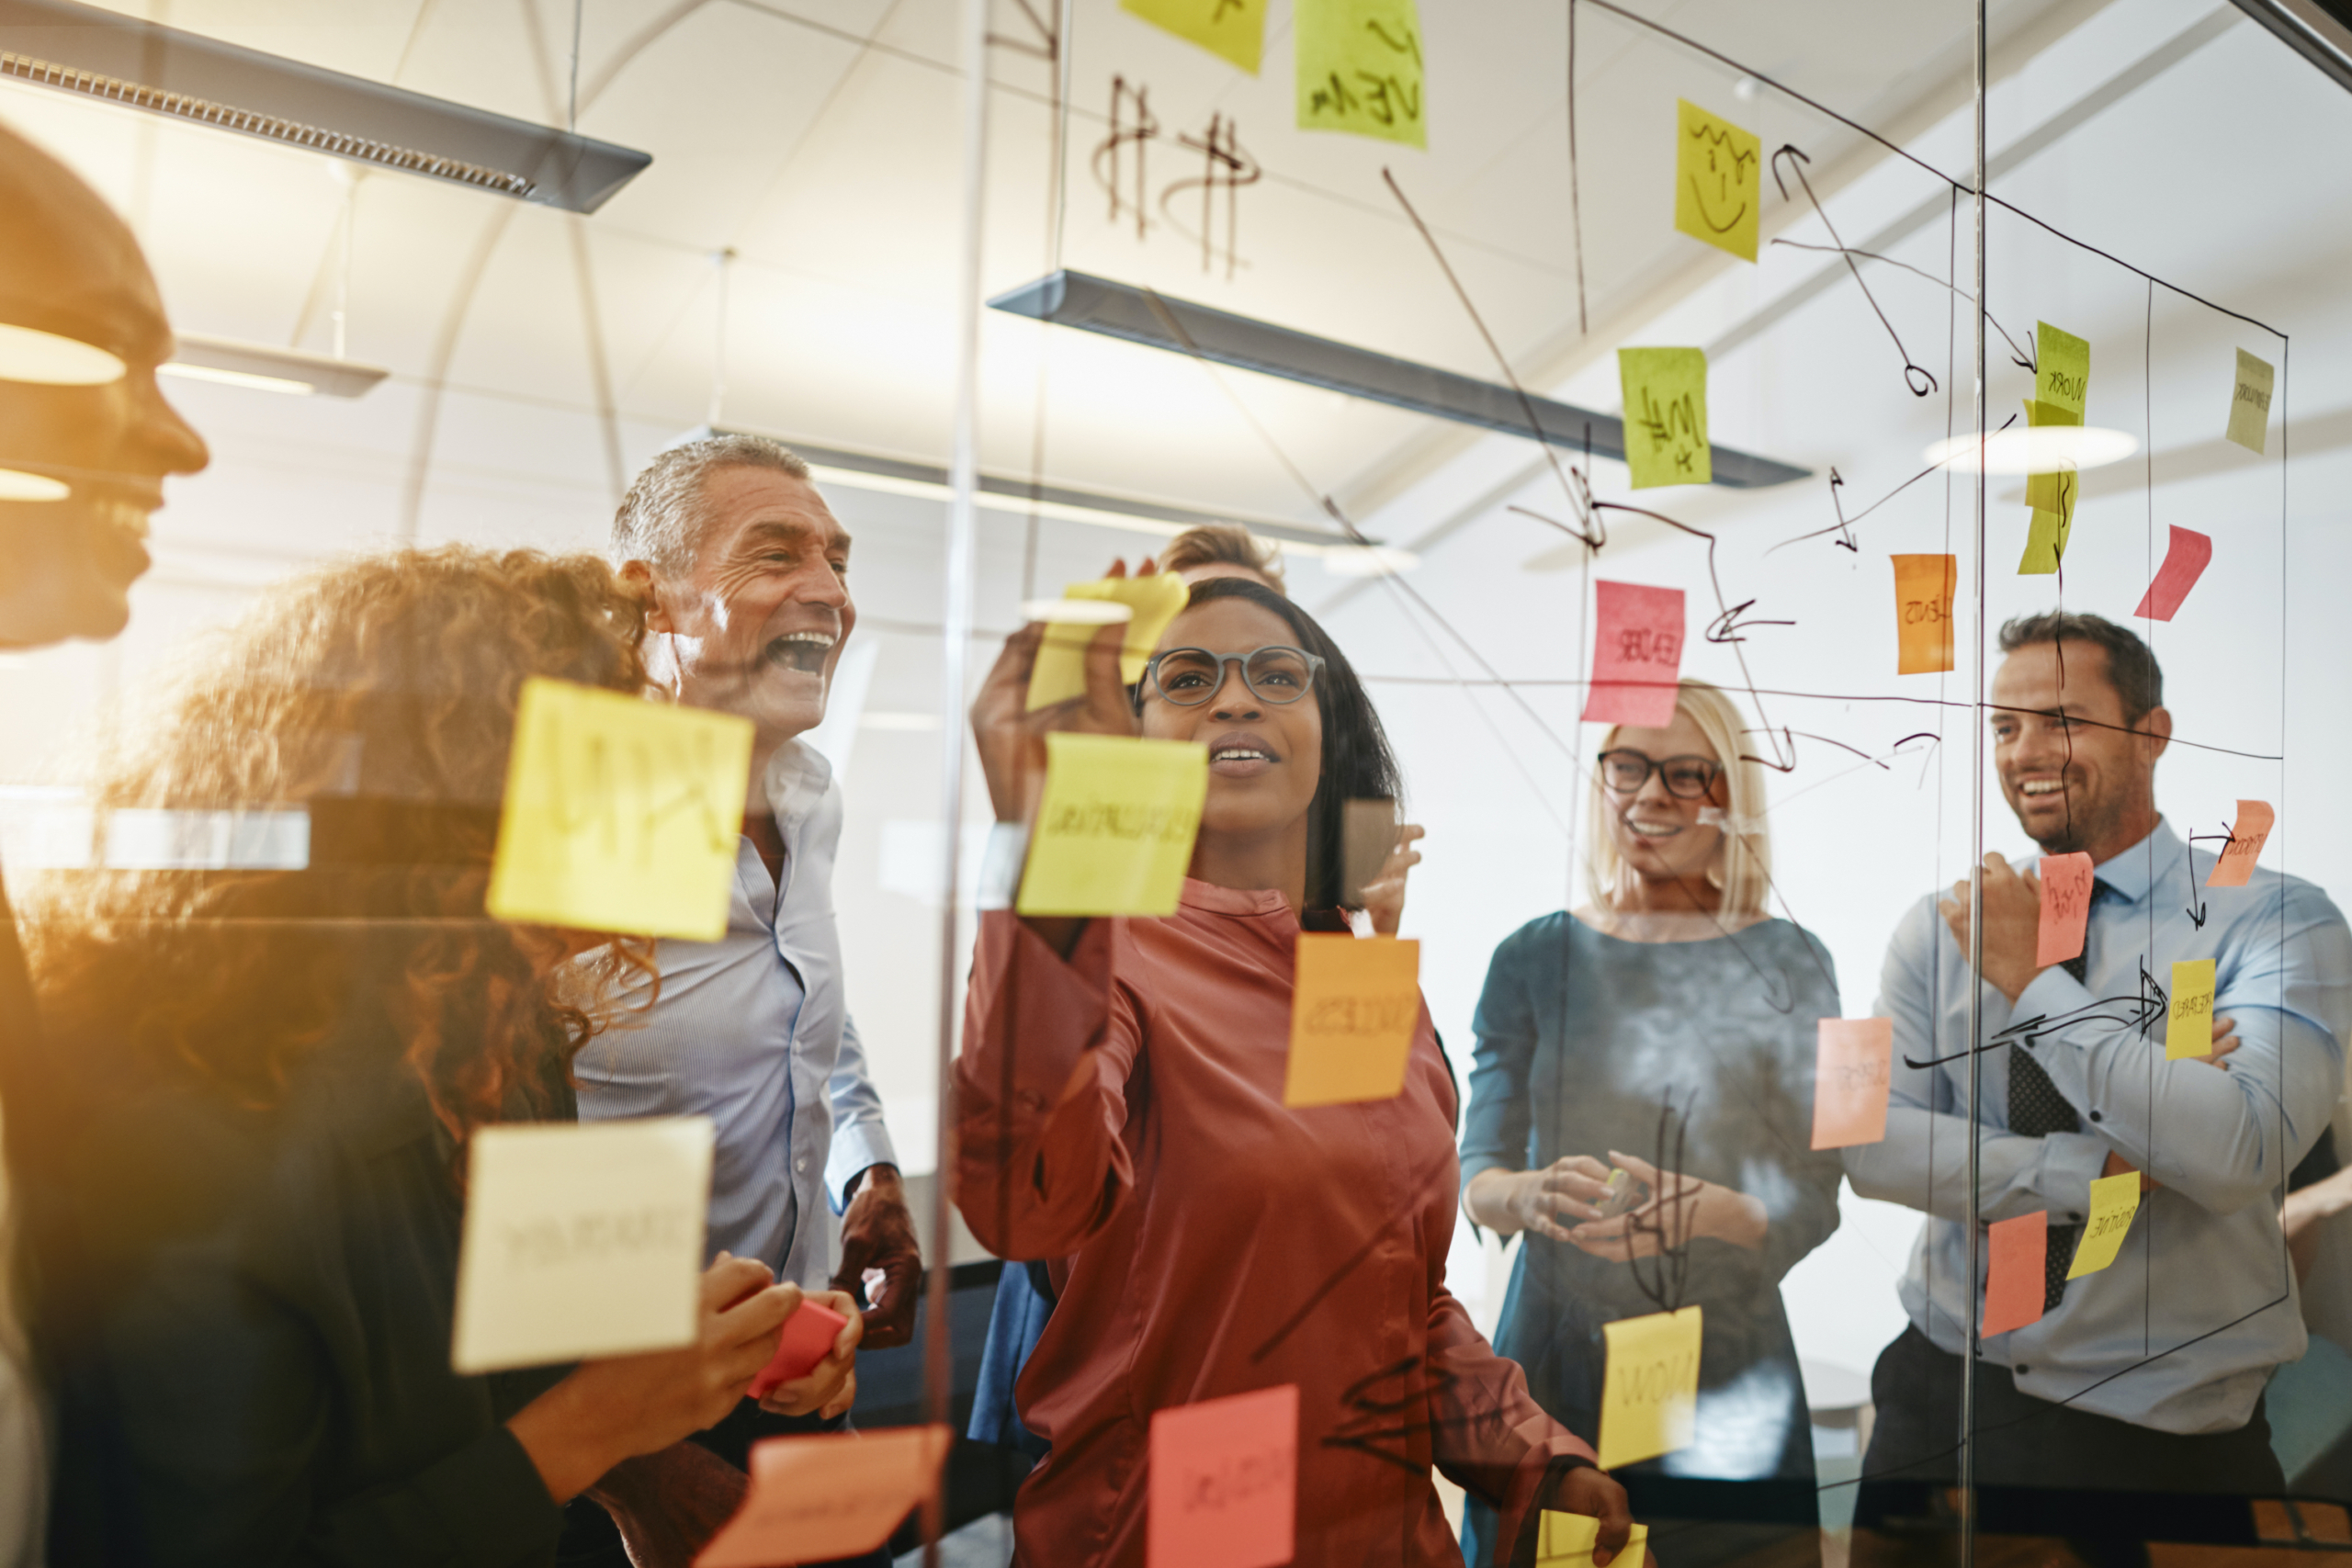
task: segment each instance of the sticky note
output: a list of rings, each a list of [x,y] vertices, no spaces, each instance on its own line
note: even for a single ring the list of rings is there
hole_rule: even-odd
[[[2090,1184],[2090,1212],[2066,1277],[2071,1280],[2107,1269],[2119,1254],[2139,1204],[2141,1175],[2135,1170],[2093,1179]]]
[[[1884,1139],[1890,1089],[1892,1056],[1892,1021],[1886,1018],[1826,1019],[1818,1020],[1812,1149],[1820,1150],[1877,1144]]]
[[[750,1383],[748,1393],[752,1399],[763,1399],[782,1384],[806,1377],[831,1353],[838,1336],[846,1324],[846,1317],[815,1302],[805,1300],[782,1326],[776,1352]]]
[[[2236,369],[2232,403],[2224,438],[2260,455],[2266,451],[2267,413],[2274,384],[2274,368],[2268,363],[2241,349],[2236,352]]]
[[[750,1490],[738,1512],[694,1560],[695,1568],[772,1568],[778,1564],[822,1562],[863,1555],[881,1548],[902,1520],[934,1489],[952,1438],[950,1427],[936,1426],[763,1439],[751,1449]]]
[[[2055,513],[2037,508],[2031,511],[2028,541],[2018,569],[2018,575],[2046,575],[2057,572],[2065,552],[2071,531],[2072,513]]]
[[[1266,15],[1266,0],[1121,0],[1121,8],[1216,53],[1254,76],[1260,70]]]
[[[2170,538],[2166,557],[2133,615],[2140,618],[2171,621],[2211,561],[2214,546],[2210,536],[2170,525]]]
[[[1988,1235],[1990,1255],[1981,1335],[1988,1337],[2035,1323],[2043,1315],[2046,1288],[2047,1213],[2038,1212],[1989,1224]]]
[[[1633,489],[1712,482],[1712,460],[1707,431],[1705,355],[1701,348],[1648,347],[1619,349],[1624,440]]]
[[[1207,790],[1207,751],[1204,744],[1055,732],[1046,736],[1047,773],[1017,900],[1019,913],[1038,916],[1164,916],[1175,912]]]
[[[1541,1514],[1536,1568],[1591,1568],[1600,1523],[1593,1517],[1545,1510]],[[1627,1568],[1638,1568],[1645,1562],[1646,1525],[1633,1524],[1626,1545],[1611,1560],[1611,1568],[1622,1563]]]
[[[2035,868],[2041,886],[2036,964],[2045,967],[2080,956],[2084,950],[2094,881],[2094,866],[2088,853],[2043,854]]]
[[[2063,422],[2080,425],[2086,417],[2088,346],[2085,340],[2043,322],[2037,322],[2037,364],[2034,400],[2052,406],[2069,417]]]
[[[1333,130],[1427,148],[1422,56],[1416,0],[1295,0],[1295,25],[1297,81],[1296,123],[1303,130]]]
[[[1111,578],[1068,585],[1065,599],[1105,601],[1127,605],[1133,611],[1121,649],[1121,681],[1129,686],[1141,679],[1149,659],[1167,626],[1184,606],[1190,590],[1181,578],[1170,572],[1132,578]],[[1034,665],[1025,707],[1029,712],[1085,694],[1084,655],[1102,626],[1092,624],[1049,622]]]
[[[2047,471],[2029,473],[2025,498],[2030,508],[2059,513],[2070,523],[2079,491],[2078,468],[2072,461],[2061,457],[2056,468]],[[2024,404],[2029,429],[2081,425],[2081,417],[2053,406],[2029,400]]]
[[[1349,908],[1363,908],[1364,886],[1378,881],[1397,844],[1398,825],[1395,800],[1374,797],[1347,800],[1343,805],[1342,825],[1343,904]]]
[[[1276,1568],[1294,1560],[1299,1399],[1296,1384],[1155,1410],[1150,1420],[1146,1568]]]
[[[1956,584],[1956,557],[1947,554],[1893,554],[1899,642],[1898,674],[1948,671],[1954,669],[1954,645],[1951,611]]]
[[[714,942],[725,932],[749,774],[753,725],[743,717],[673,705],[549,679],[532,678],[522,688],[486,907],[499,919]]]
[[[2212,1022],[2216,985],[2216,961],[2210,959],[2176,961],[2173,964],[2165,1052],[2166,1059],[2210,1056],[2212,1047]]]
[[[707,1117],[674,1117],[589,1123],[517,1123],[482,1127],[469,1141],[469,1169],[456,1300],[452,1368],[466,1374],[680,1347],[694,1342],[698,1330],[705,1218],[710,1189],[714,1130]]]
[[[1688,1447],[1693,1440],[1702,1331],[1702,1307],[1692,1305],[1671,1314],[1662,1313],[1605,1324],[1606,1359],[1598,1449],[1599,1466],[1605,1471]]]
[[[1301,933],[1297,939],[1293,1017],[1283,1103],[1293,1108],[1391,1100],[1400,1093],[1422,1006],[1419,978],[1419,942],[1390,937],[1358,938],[1350,933]]]
[[[1761,143],[1756,136],[1686,100],[1679,100],[1674,223],[1678,230],[1752,263],[1757,259],[1760,208]]]
[[[2266,802],[2240,798],[2229,844],[2224,847],[2204,886],[2245,886],[2274,822],[2273,808]]]
[[[1679,697],[1679,672],[1685,625],[1684,592],[1680,590],[1600,581],[1596,582],[1596,635],[1591,682],[1582,715],[1583,721],[1661,728],[1672,723]]]

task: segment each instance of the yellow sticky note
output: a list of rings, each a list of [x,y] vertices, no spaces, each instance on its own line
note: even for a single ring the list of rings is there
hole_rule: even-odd
[[[1693,1440],[1702,1327],[1702,1308],[1694,1305],[1671,1314],[1657,1314],[1605,1324],[1606,1362],[1598,1447],[1599,1467],[1608,1470],[1685,1448]]]
[[[749,773],[753,726],[746,718],[663,704],[544,678],[533,678],[521,690],[498,839],[485,906],[495,919],[710,942],[725,934]]]
[[[1674,226],[1681,231],[1752,263],[1758,254],[1761,171],[1760,141],[1756,136],[1685,100],[1679,100]]]
[[[2267,413],[2274,384],[2274,368],[2270,364],[2241,349],[2236,352],[2236,369],[2231,410],[2224,438],[2259,454],[2266,452]]]
[[[1541,1517],[1536,1568],[1590,1568],[1597,1543],[1600,1521],[1592,1517],[1544,1510]],[[1620,1563],[1635,1568],[1645,1562],[1647,1526],[1637,1523],[1632,1525],[1627,1543],[1611,1561],[1611,1568]]]
[[[2056,572],[2065,551],[2071,532],[2071,514],[2034,508],[2031,512],[2028,541],[2018,569],[2018,575],[2043,575]]]
[[[1702,348],[1620,348],[1624,443],[1634,489],[1712,482],[1711,449],[1707,435],[1706,361]]]
[[[1121,646],[1121,680],[1128,685],[1139,680],[1163,631],[1185,604],[1189,591],[1182,578],[1169,572],[1133,578],[1110,578],[1066,586],[1064,599],[1110,602],[1125,604],[1134,612]],[[1084,652],[1102,627],[1091,624],[1049,623],[1034,666],[1026,703],[1028,712],[1085,694]]]
[[[1166,916],[1176,911],[1207,790],[1207,749],[1202,743],[1150,740],[1058,732],[1047,735],[1047,773],[1017,902],[1019,913],[1035,916]]]
[[[1293,1018],[1283,1103],[1294,1108],[1394,1099],[1401,1090],[1421,1010],[1418,941],[1385,937],[1360,939],[1349,933],[1302,933],[1297,940]]]
[[[1121,8],[1212,51],[1255,76],[1260,70],[1266,15],[1266,0],[1121,0]]]
[[[2207,1056],[2212,1051],[2212,1022],[2216,986],[2216,966],[2213,959],[2177,961],[2172,966],[2172,981],[2165,1050],[2167,1059]]]
[[[2070,1280],[2106,1269],[2117,1258],[2139,1203],[2141,1174],[2134,1170],[2091,1180],[2090,1188],[2091,1209],[2066,1278]]]
[[[2026,500],[2030,508],[2060,513],[2070,526],[2078,490],[2078,471],[2074,464],[2062,459],[2057,469],[2028,475]],[[2081,420],[2053,406],[2028,400],[2024,404],[2029,428],[2045,428],[2056,426],[2079,426]]]
[[[2066,416],[2062,423],[2081,424],[2086,417],[2088,349],[2086,341],[2043,322],[2038,322],[2035,401],[2052,405]]]
[[[699,1115],[583,1123],[517,1123],[480,1128],[469,1141],[469,1170],[456,1298],[452,1368],[463,1374],[675,1348],[693,1343],[698,1331],[700,1279],[713,1155],[713,1123]]]
[[[1339,130],[1427,148],[1422,56],[1416,0],[1295,0],[1295,24],[1297,73],[1297,124],[1301,129]]]

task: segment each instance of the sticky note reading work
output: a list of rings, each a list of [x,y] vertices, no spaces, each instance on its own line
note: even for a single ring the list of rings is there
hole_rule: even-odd
[[[1712,482],[1712,460],[1707,431],[1706,360],[1702,348],[1650,347],[1619,349],[1624,443],[1633,489]]]
[[[1416,0],[1295,0],[1295,17],[1297,83],[1296,118],[1299,129],[1340,130],[1426,149],[1422,56]]]
[[[1121,646],[1121,681],[1131,685],[1140,679],[1163,631],[1186,604],[1189,587],[1175,574],[1160,573],[1134,578],[1109,578],[1067,586],[1063,596],[1069,600],[1109,602],[1127,605],[1132,612]],[[1025,708],[1032,711],[1085,694],[1085,652],[1102,628],[1098,624],[1049,622],[1039,648],[1029,687]]]
[[[2224,847],[2204,886],[2245,886],[2276,819],[2272,808],[2267,803],[2241,798],[2228,844]]]
[[[763,1439],[751,1449],[751,1490],[737,1513],[695,1560],[695,1568],[760,1568],[860,1556],[881,1548],[900,1522],[936,1487],[943,1461],[953,1441],[950,1427],[938,1426]]]
[[[1817,1052],[1811,1149],[1821,1150],[1877,1144],[1884,1139],[1891,1081],[1892,1020],[1884,1018],[1817,1020]]]
[[[2071,1280],[2109,1268],[2118,1257],[2139,1203],[2141,1175],[2133,1170],[2093,1179],[2090,1184],[2090,1212],[2066,1277]]]
[[[1299,1404],[1297,1386],[1293,1384],[1155,1411],[1150,1421],[1146,1568],[1277,1568],[1294,1559]]]
[[[1600,1522],[1593,1517],[1544,1510],[1541,1516],[1536,1568],[1591,1568]],[[1629,1568],[1638,1568],[1645,1562],[1646,1525],[1632,1524],[1627,1543],[1611,1561],[1611,1568],[1622,1562]]]
[[[1893,556],[1899,638],[1898,674],[1949,671],[1955,668],[1951,609],[1956,585],[1956,557],[1947,554],[1898,554]]]
[[[1121,0],[1121,8],[1216,53],[1252,75],[1259,73],[1266,16],[1266,0]]]
[[[517,1123],[482,1127],[469,1141],[469,1171],[458,1283],[452,1366],[464,1374],[674,1348],[693,1343],[698,1330],[700,1279],[713,1151],[712,1122],[702,1116],[582,1123]]]
[[[2041,886],[2036,964],[2044,967],[2077,957],[2083,953],[2094,881],[2094,865],[2087,852],[2043,855],[2035,868]]]
[[[1670,1314],[1662,1313],[1605,1324],[1606,1360],[1598,1449],[1599,1465],[1603,1471],[1688,1447],[1693,1439],[1702,1332],[1702,1308],[1693,1305]]]
[[[1675,228],[1753,264],[1758,254],[1761,167],[1760,142],[1756,136],[1683,99],[1678,105],[1678,140]]]
[[[2039,1320],[2044,1314],[2048,1217],[2044,1211],[1991,1224],[1987,1228],[1990,1255],[1981,1335],[1987,1337],[2024,1326]]]
[[[749,774],[753,726],[745,717],[680,707],[541,677],[523,683],[486,906],[497,919],[714,942],[725,932]]]
[[[2268,363],[2243,350],[2237,350],[2233,393],[2224,438],[2258,454],[2266,452],[2267,412],[2274,385],[2274,368]]]
[[[1020,914],[1039,916],[1166,916],[1176,910],[1207,789],[1207,753],[1204,744],[1055,732],[1046,736],[1047,774],[1016,903]]]
[[[2166,1032],[2166,1058],[2203,1057],[2211,1054],[2216,978],[2216,961],[2210,959],[2176,961],[2171,967],[2172,984]]]
[[[2089,351],[2086,341],[2043,322],[2037,322],[2037,360],[2035,400],[2061,411],[2061,423],[2079,425],[2085,422]]]
[[[1679,660],[1685,628],[1684,592],[1680,590],[1600,581],[1596,582],[1595,657],[1588,698],[1581,716],[1584,721],[1661,728],[1672,724],[1679,696]]]
[[[1419,976],[1419,942],[1390,937],[1358,938],[1349,933],[1301,933],[1297,939],[1294,1011],[1283,1103],[1293,1108],[1392,1100],[1401,1091],[1421,1008]]]
[[[2210,563],[2214,547],[2210,536],[2171,525],[2167,555],[2134,614],[2136,617],[2170,622]]]

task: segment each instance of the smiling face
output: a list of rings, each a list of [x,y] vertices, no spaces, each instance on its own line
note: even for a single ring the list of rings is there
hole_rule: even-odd
[[[1729,797],[1729,777],[1718,772],[1706,795],[1684,799],[1670,793],[1662,772],[1655,769],[1638,790],[1629,793],[1603,787],[1611,839],[1625,867],[1643,881],[1660,884],[1680,882],[1689,889],[1703,896],[1705,875],[1724,841],[1721,829],[1700,821],[1700,813],[1706,807],[1727,808]],[[1654,761],[1694,757],[1719,763],[1721,760],[1694,718],[1681,710],[1667,728],[1621,727],[1609,750],[1639,751]],[[1687,899],[1668,901],[1671,908],[1689,904]]]
[[[2132,728],[2108,672],[2106,649],[2076,638],[2061,644],[2028,644],[2008,655],[1995,675],[1991,690],[1994,761],[2002,793],[2027,834],[2047,853],[2090,852],[2095,864],[2120,852],[2153,831],[2158,817],[2154,799],[2154,769],[2171,730],[2167,711],[2156,707]]]
[[[1319,701],[1311,687],[1298,700],[1285,704],[1268,702],[1250,688],[1238,665],[1227,663],[1216,676],[1193,678],[1218,682],[1208,698],[1193,707],[1170,703],[1147,685],[1141,716],[1143,735],[1149,739],[1199,741],[1208,746],[1210,779],[1201,829],[1204,841],[1211,837],[1257,838],[1295,833],[1303,858],[1307,816],[1322,773],[1323,733]],[[1159,649],[1197,648],[1217,653],[1248,654],[1264,646],[1297,646],[1298,635],[1279,615],[1242,599],[1219,599],[1181,612],[1162,636]]]

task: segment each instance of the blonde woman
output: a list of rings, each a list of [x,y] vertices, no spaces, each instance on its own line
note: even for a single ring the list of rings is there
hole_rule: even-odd
[[[1804,1393],[1778,1281],[1837,1226],[1839,1158],[1809,1150],[1815,1020],[1839,1015],[1828,954],[1801,928],[1766,914],[1770,864],[1761,766],[1742,757],[1740,713],[1719,689],[1685,680],[1670,726],[1610,729],[1591,772],[1588,906],[1529,922],[1496,952],[1475,1021],[1476,1052],[1463,1151],[1465,1213],[1502,1235],[1526,1232],[1498,1325],[1496,1348],[1524,1366],[1534,1399],[1571,1430],[1597,1431],[1605,1364],[1604,1324],[1680,1305],[1704,1309],[1695,1441],[1665,1458],[1615,1470],[1637,1515],[1766,1518],[1795,1525],[1812,1517],[1814,1474]],[[1690,1481],[1755,1483],[1710,1498]],[[1474,1506],[1469,1531],[1492,1528]]]

